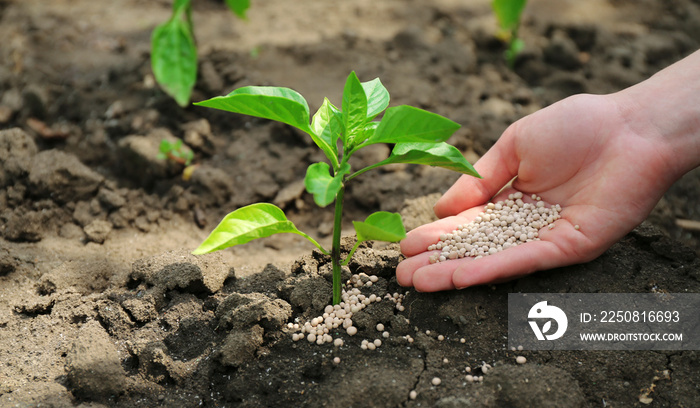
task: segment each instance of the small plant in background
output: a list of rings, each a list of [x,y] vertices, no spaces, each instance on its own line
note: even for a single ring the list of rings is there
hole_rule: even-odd
[[[188,148],[183,146],[182,140],[177,140],[176,142],[172,143],[167,140],[163,139],[160,144],[159,149],[158,159],[167,159],[186,166],[189,166],[194,158],[194,153]]]
[[[508,48],[505,52],[505,58],[510,68],[513,69],[517,55],[521,52],[524,46],[524,42],[518,37],[518,32],[520,25],[522,13],[526,4],[526,0],[493,0],[491,5],[499,24],[500,30],[498,37],[507,44]]]
[[[183,145],[182,139],[172,143],[164,138],[160,144],[157,158],[163,160],[168,160],[185,166],[182,173],[182,178],[186,181],[190,179],[194,170],[200,165],[196,164],[191,164],[194,158],[194,154],[192,150]]]
[[[192,90],[195,84],[197,75],[197,50],[194,35],[191,0],[174,0],[172,17],[168,21],[157,26],[152,33],[151,42],[151,64],[155,79],[164,91],[173,98],[182,107],[186,106],[189,102]],[[246,12],[250,5],[250,0],[225,0],[226,5],[241,19],[246,19]]]
[[[288,88],[251,86],[238,89],[225,96],[213,98],[196,104],[202,106],[283,122],[308,134],[325,155],[328,161],[310,164],[304,181],[307,190],[313,197],[316,204],[323,207],[335,202],[334,222],[331,251],[327,250],[288,220],[281,209],[271,204],[259,203],[243,207],[228,214],[193,253],[204,254],[279,233],[295,233],[308,239],[323,253],[331,256],[333,276],[333,305],[341,301],[341,266],[347,265],[360,243],[371,240],[399,242],[406,234],[400,214],[381,211],[369,215],[364,222],[353,222],[358,241],[345,259],[341,259],[340,246],[343,201],[346,183],[369,170],[392,163],[407,163],[437,166],[480,177],[458,149],[444,142],[461,126],[437,114],[406,105],[388,108],[390,95],[378,78],[363,84],[353,71],[346,80],[341,109],[336,108],[327,98],[311,119],[307,101],[297,92]],[[372,165],[356,170],[351,169],[348,159],[361,148],[378,143],[395,144],[388,158]],[[373,120],[385,111],[381,121]]]

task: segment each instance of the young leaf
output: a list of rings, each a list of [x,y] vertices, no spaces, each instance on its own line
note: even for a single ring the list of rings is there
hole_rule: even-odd
[[[330,176],[330,166],[324,162],[320,162],[309,165],[304,181],[307,191],[312,194],[317,205],[324,207],[333,202],[342,186],[343,178],[350,170],[350,167],[346,162],[338,171],[335,176]]]
[[[403,105],[387,109],[385,114],[373,135],[362,144],[365,145],[384,143],[421,142],[432,143],[444,142],[460,127],[460,125],[440,115],[410,106]]]
[[[151,63],[155,79],[166,93],[173,97],[178,104],[183,107],[188,104],[192,90],[196,81],[197,69],[197,52],[191,28],[189,24],[181,18],[185,11],[186,5],[175,12],[172,18],[154,29],[151,40]]]
[[[162,153],[168,153],[173,149],[173,145],[167,140],[163,139],[160,144],[159,147],[159,152]]]
[[[250,0],[225,0],[228,7],[240,18],[246,20],[246,12],[250,6]]]
[[[453,146],[443,142],[439,143],[397,143],[394,147],[390,156],[386,159],[373,165],[366,167],[351,175],[347,180],[354,178],[363,173],[370,170],[387,164],[396,163],[419,164],[440,167],[481,178],[471,164],[467,161],[459,150]]]
[[[310,117],[308,104],[301,94],[291,89],[280,87],[249,86],[237,89],[225,96],[221,96],[195,103],[195,105],[208,107],[282,122],[298,128],[307,133],[311,130],[309,124]]]
[[[353,221],[356,232],[357,241],[341,265],[347,265],[362,242],[372,240],[376,240],[390,242],[398,242],[406,237],[406,232],[400,214],[382,211],[371,214],[364,222]]]
[[[228,214],[193,253],[197,255],[211,252],[246,243],[252,240],[267,237],[279,233],[294,233],[305,237],[317,246],[322,252],[327,253],[318,243],[306,234],[298,230],[294,224],[288,220],[282,210],[271,204],[259,203],[243,207]]]
[[[371,240],[375,240],[391,242],[398,242],[406,237],[406,232],[400,214],[387,212],[383,211],[379,211],[372,214],[363,222],[354,221],[353,224],[356,231],[358,243]]]
[[[456,147],[443,142],[444,143],[399,143],[395,145],[390,157],[379,164],[400,163],[419,164],[439,167],[451,170],[481,178],[481,177]]]
[[[371,122],[365,124],[363,129],[361,133],[355,140],[355,146],[359,146],[366,140],[372,137],[376,131],[379,124],[380,123],[375,121]]]
[[[311,126],[312,131],[328,144],[333,150],[336,155],[337,153],[337,138],[342,131],[342,113],[325,97],[323,104],[313,116]]]
[[[270,87],[250,86],[237,89],[225,96],[221,96],[195,103],[195,105],[213,108],[262,118],[281,122],[297,128],[310,135],[315,143],[321,148],[332,163],[337,164],[337,157],[333,148],[313,131],[310,125],[310,116],[308,104],[301,94],[291,89],[280,87]]]
[[[511,69],[514,69],[516,59],[518,55],[524,47],[524,42],[519,38],[514,38],[510,43],[510,45],[508,49],[504,51],[505,57],[508,64]]]
[[[374,79],[374,80],[362,83],[363,89],[367,99],[367,118],[370,120],[374,118],[382,112],[388,107],[390,99],[389,93],[378,78]]]
[[[354,71],[347,78],[343,93],[342,110],[344,130],[344,143],[348,144],[353,141],[355,137],[360,133],[364,125],[367,121],[368,105],[368,101],[363,87]]]

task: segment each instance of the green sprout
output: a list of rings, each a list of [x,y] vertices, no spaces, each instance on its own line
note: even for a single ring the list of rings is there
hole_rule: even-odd
[[[194,153],[188,148],[183,146],[182,140],[177,140],[176,142],[172,143],[165,139],[163,139],[160,144],[157,158],[163,160],[170,160],[183,165],[189,166],[194,158]]]
[[[164,91],[173,98],[180,106],[185,107],[189,102],[191,94],[197,78],[197,50],[194,35],[191,0],[175,0],[173,4],[173,13],[168,21],[157,26],[152,33],[151,42],[151,64],[155,79]],[[246,19],[246,12],[250,5],[250,0],[225,0],[228,7],[241,19]]]
[[[323,253],[331,256],[333,276],[333,305],[341,301],[341,266],[347,265],[361,243],[372,240],[398,242],[407,235],[400,214],[381,211],[371,214],[363,222],[353,221],[358,241],[345,259],[341,259],[340,247],[343,204],[346,183],[369,170],[392,163],[406,163],[436,166],[480,177],[458,149],[444,142],[461,126],[447,118],[421,109],[405,105],[388,108],[390,95],[378,78],[363,84],[353,71],[347,78],[340,110],[326,98],[316,113],[311,117],[307,102],[299,93],[288,88],[251,86],[240,88],[225,96],[217,97],[194,104],[202,106],[278,121],[294,127],[309,135],[326,156],[328,162],[313,163],[308,167],[304,183],[317,205],[324,207],[334,203],[335,209],[331,251],[329,251],[289,221],[281,209],[271,204],[259,203],[240,208],[228,214],[193,253],[204,254],[279,233],[295,233],[308,239]],[[359,149],[378,143],[395,145],[389,157],[379,162],[357,170],[352,169],[348,160]],[[382,120],[374,120],[383,112]]]
[[[524,42],[518,36],[518,32],[520,25],[522,13],[526,4],[526,0],[493,0],[491,5],[499,24],[500,30],[497,36],[508,45],[505,55],[506,60],[510,68],[513,69],[515,64],[515,59],[524,47]]]

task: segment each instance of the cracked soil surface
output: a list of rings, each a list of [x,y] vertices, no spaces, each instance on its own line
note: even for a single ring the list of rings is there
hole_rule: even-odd
[[[199,258],[189,254],[228,211],[251,203],[268,200],[284,208],[298,227],[328,244],[332,213],[317,209],[301,184],[308,165],[321,159],[308,138],[285,126],[190,106],[183,110],[154,86],[149,63],[149,40],[152,27],[168,18],[171,1],[0,0],[0,407],[365,407],[575,407],[612,406],[693,407],[700,402],[700,361],[697,351],[511,351],[507,346],[507,297],[510,292],[700,292],[699,233],[676,226],[676,219],[700,220],[700,174],[693,172],[674,185],[647,221],[591,263],[538,273],[512,282],[431,295],[398,287],[393,272],[401,256],[394,244],[361,247],[349,267],[351,272],[378,276],[376,284],[361,288],[365,295],[403,294],[402,312],[388,299],[372,304],[353,317],[359,334],[332,333],[346,342],[342,347],[292,340],[289,324],[319,316],[331,298],[327,259],[295,236],[281,235]],[[338,104],[346,75],[354,69],[363,81],[379,77],[392,95],[392,105],[409,104],[440,113],[464,125],[450,140],[470,160],[477,160],[513,121],[576,92],[610,93],[640,81],[700,47],[700,3],[696,1],[529,1],[521,33],[527,47],[512,72],[506,67],[488,1],[358,0],[354,2],[298,0],[253,2],[248,23],[234,19],[219,0],[194,1],[194,20],[199,49],[199,76],[192,100],[224,94],[241,85],[289,86],[304,95],[314,111],[326,96]],[[457,174],[427,167],[397,166],[365,174],[347,188],[346,220],[361,219],[374,210],[401,211],[409,228],[431,220],[431,203],[456,180]],[[199,167],[187,182],[180,177],[183,168],[154,158],[159,140],[181,138],[193,149]],[[381,145],[358,154],[356,165],[384,159],[390,147]],[[362,340],[380,338],[376,323],[383,323],[390,336],[374,351],[360,349]],[[484,382],[467,382],[466,367]],[[527,357],[527,364],[516,364],[518,355]]]

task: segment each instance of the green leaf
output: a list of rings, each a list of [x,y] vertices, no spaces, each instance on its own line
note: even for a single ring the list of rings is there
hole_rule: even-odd
[[[364,128],[360,136],[355,140],[355,145],[359,145],[365,141],[366,140],[372,137],[376,131],[377,127],[378,129],[379,122],[374,121],[376,122],[370,122],[365,124]]]
[[[191,150],[187,149],[183,151],[179,150],[178,149],[178,154],[177,156],[185,160],[185,165],[188,166],[190,165],[194,158],[194,154]]]
[[[297,128],[310,135],[317,146],[321,148],[331,162],[336,168],[339,162],[333,147],[313,131],[309,123],[310,117],[308,104],[301,94],[291,89],[282,87],[272,87],[250,86],[237,89],[225,96],[221,96],[195,103],[195,105],[213,108],[262,118],[281,122]]]
[[[167,140],[163,139],[160,144],[159,147],[159,152],[168,154],[173,148],[173,145]]]
[[[186,106],[189,102],[191,93],[196,81],[197,71],[197,51],[190,25],[182,19],[183,10],[177,10],[169,21],[157,26],[152,33],[151,44],[151,64],[155,79],[166,93],[173,97],[180,106]]]
[[[460,125],[440,115],[410,106],[403,105],[387,109],[385,114],[376,130],[372,136],[364,142],[364,145],[384,143],[421,142],[434,143],[443,142],[449,138],[460,126]]]
[[[379,128],[379,122],[370,122],[364,125],[366,126],[362,132],[362,140],[363,142],[368,139],[372,137],[377,131],[378,126]]]
[[[230,213],[226,216],[197,249],[191,252],[196,255],[203,254],[250,242],[255,239],[267,237],[279,233],[293,233],[303,236],[309,240],[325,253],[327,253],[319,244],[306,234],[297,229],[295,225],[287,219],[282,210],[272,204],[258,203],[240,208]]]
[[[398,242],[406,237],[406,232],[400,214],[381,211],[372,214],[363,222],[354,221],[353,224],[356,231],[358,243],[364,241],[375,240],[391,242]]]
[[[345,133],[343,141],[345,145],[351,144],[354,139],[362,130],[367,120],[368,107],[367,96],[365,95],[364,88],[354,71],[347,78],[343,93],[342,110],[343,124]]]
[[[402,163],[428,165],[439,167],[478,177],[481,177],[458,149],[453,146],[446,143],[399,143],[395,145],[389,158],[381,162],[380,165],[392,163]]]
[[[350,166],[346,163],[342,166],[335,176],[331,176],[330,171],[330,166],[324,162],[320,162],[309,165],[304,181],[307,191],[312,194],[317,205],[324,207],[333,202],[342,186],[343,178],[350,170]]]
[[[373,165],[366,167],[351,175],[347,180],[354,178],[365,172],[378,167],[389,164],[396,163],[419,164],[440,167],[481,178],[471,164],[467,161],[459,150],[453,146],[443,142],[439,143],[397,143],[394,147],[390,156],[386,159]]]
[[[492,8],[500,26],[503,29],[511,31],[517,29],[520,23],[521,16],[526,4],[526,0],[492,0]]]
[[[174,14],[185,12],[188,7],[189,9],[191,2],[191,0],[175,0],[173,4],[173,10]]]
[[[226,0],[227,6],[240,18],[244,20],[247,19],[246,15],[246,11],[250,8],[250,0]]]
[[[512,40],[508,49],[504,51],[505,58],[510,68],[513,69],[515,65],[516,59],[518,55],[524,47],[524,42],[520,38],[516,38]]]
[[[406,237],[406,232],[400,214],[380,211],[370,215],[364,222],[353,221],[354,226],[356,231],[357,241],[346,258],[341,265],[347,265],[362,242],[371,240],[375,240],[391,242],[398,242]]]
[[[312,131],[327,143],[333,150],[336,155],[337,153],[337,140],[342,130],[342,113],[325,97],[323,104],[313,116],[311,126]]]
[[[307,133],[311,131],[309,124],[310,117],[308,104],[301,94],[291,89],[279,87],[249,86],[237,89],[225,96],[221,96],[195,103],[195,105],[213,108],[262,118],[282,122],[298,128]]]
[[[525,45],[524,41],[519,38],[515,38],[511,43],[508,51],[515,55],[519,54],[523,49]]]
[[[378,78],[374,79],[374,80],[362,83],[362,86],[367,99],[367,118],[370,120],[374,118],[382,112],[388,107],[390,99],[389,93]]]

